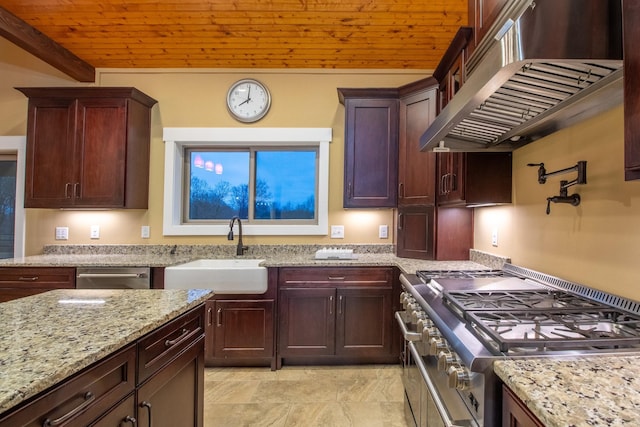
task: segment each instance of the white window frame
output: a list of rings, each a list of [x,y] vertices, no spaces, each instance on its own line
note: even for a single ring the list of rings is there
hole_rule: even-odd
[[[25,253],[26,228],[25,221],[24,196],[25,189],[26,141],[26,136],[0,136],[0,154],[4,154],[15,155],[17,160],[16,175],[15,221],[14,226],[14,258],[19,258],[24,257]]]
[[[319,154],[318,187],[318,223],[313,225],[273,224],[243,224],[243,235],[328,235],[329,146],[332,136],[332,128],[163,128],[163,138],[165,145],[163,235],[167,236],[180,235],[190,236],[199,235],[226,235],[229,230],[228,224],[204,224],[182,223],[181,219],[184,187],[183,183],[184,147],[228,146],[235,143],[255,147],[317,146]]]

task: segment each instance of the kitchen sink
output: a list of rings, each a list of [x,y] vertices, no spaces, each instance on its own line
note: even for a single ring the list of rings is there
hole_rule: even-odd
[[[165,275],[164,279],[165,289],[210,289],[219,294],[261,294],[267,291],[268,283],[267,267],[259,266],[265,259],[201,259],[165,268]]]

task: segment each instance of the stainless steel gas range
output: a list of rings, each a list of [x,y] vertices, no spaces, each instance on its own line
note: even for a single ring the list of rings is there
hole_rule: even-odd
[[[403,289],[401,296],[403,310],[395,314],[404,337],[403,374],[407,420],[417,426],[472,426],[479,427],[500,425],[501,403],[500,383],[493,371],[492,362],[500,358],[563,357],[590,354],[608,354],[626,352],[640,353],[640,304],[636,302],[531,270],[505,263],[503,270],[425,271],[400,276]]]

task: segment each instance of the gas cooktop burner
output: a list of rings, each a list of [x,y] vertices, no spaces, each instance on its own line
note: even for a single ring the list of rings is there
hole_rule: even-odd
[[[516,310],[545,310],[559,308],[597,308],[606,306],[598,302],[589,300],[563,291],[542,289],[538,290],[513,290],[497,291],[493,290],[461,291],[445,291],[443,295],[444,302],[448,304],[451,309],[464,317],[464,313],[469,310],[477,311]]]
[[[486,270],[479,269],[475,270],[420,270],[416,272],[417,276],[425,283],[429,283],[432,279],[445,278],[452,278],[454,279],[459,278],[463,279],[474,278],[512,277],[514,275],[510,273],[502,270]]]
[[[528,311],[506,311],[502,312],[470,311],[466,312],[470,327],[483,341],[502,352],[506,352],[514,348],[534,348],[539,350],[562,349],[617,348],[640,345],[640,317],[611,308],[601,308],[601,309]]]

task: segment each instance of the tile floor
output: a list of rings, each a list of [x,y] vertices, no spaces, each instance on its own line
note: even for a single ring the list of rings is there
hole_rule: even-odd
[[[204,427],[292,427],[296,426],[313,427],[406,427],[403,410],[403,391],[400,366],[366,365],[362,366],[311,367],[284,366],[281,370],[272,371],[267,368],[205,368]]]

